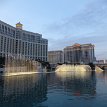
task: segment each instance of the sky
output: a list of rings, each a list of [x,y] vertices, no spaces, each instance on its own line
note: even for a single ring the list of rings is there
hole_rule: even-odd
[[[0,20],[1,20],[13,26],[15,26],[16,23],[20,21],[23,25],[23,29],[30,31],[39,33],[43,35],[43,38],[47,38],[49,42],[49,50],[62,50],[64,47],[72,45],[75,43],[85,44],[86,43],[91,43],[95,45],[95,51],[97,59],[107,59],[107,0],[0,0]]]

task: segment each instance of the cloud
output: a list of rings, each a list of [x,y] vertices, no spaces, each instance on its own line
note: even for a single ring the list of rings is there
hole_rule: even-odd
[[[107,29],[107,23],[106,19],[107,15],[107,1],[105,0],[98,0],[95,2],[93,2],[88,5],[87,5],[85,9],[80,11],[81,12],[69,18],[67,18],[59,23],[55,23],[49,26],[49,31],[52,32],[56,32],[56,34],[68,35],[70,34],[75,35],[79,35],[79,33],[84,32],[82,33],[94,32],[96,30],[102,30],[102,28],[106,27]]]
[[[106,38],[107,35],[103,35],[98,37],[97,35],[93,35],[93,37],[85,37],[70,39],[69,38],[65,39],[63,38],[59,39],[55,40],[57,39],[50,39],[49,44],[49,50],[63,50],[64,47],[72,45],[75,43],[86,44],[84,43],[88,44],[86,43],[91,43],[95,45],[95,51],[97,59],[102,59],[106,58],[107,60],[107,51],[106,47],[107,43],[107,36]]]
[[[96,1],[91,3],[87,5],[85,9],[80,11],[81,12],[75,15],[70,17],[71,18],[66,18],[66,20],[64,20],[58,23],[58,22],[51,25],[50,25],[48,30],[50,33],[48,34],[58,35],[58,39],[54,39],[52,40],[54,41],[50,41],[49,49],[63,49],[65,46],[70,45],[77,42],[82,43],[92,43],[96,45],[96,53],[97,57],[102,58],[104,57],[107,58],[107,51],[105,51],[105,48],[107,44],[107,11],[107,0],[96,0]],[[57,36],[55,37],[57,38]],[[99,55],[101,56],[98,56]]]
[[[0,0],[0,6],[1,6],[7,3],[9,0]]]

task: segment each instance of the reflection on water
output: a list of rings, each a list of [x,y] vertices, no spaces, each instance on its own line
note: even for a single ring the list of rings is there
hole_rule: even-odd
[[[77,73],[69,72],[61,72],[59,73],[52,73],[27,75],[17,76],[4,77],[0,77],[0,107],[72,107],[106,107],[107,105],[107,100],[106,102],[107,96],[107,90],[106,92],[107,84],[107,73],[102,73],[97,75],[96,72],[81,72]]]
[[[39,102],[45,101],[47,98],[46,93],[47,95],[47,83],[46,76],[44,75],[39,75],[35,74],[37,75],[33,75],[27,76],[29,75],[18,76],[6,77],[2,77],[0,88],[1,89],[0,92],[1,92],[0,99],[0,107],[8,106],[9,107],[31,107],[33,103],[35,104]]]
[[[80,77],[80,79],[89,78],[91,76],[92,72],[91,71],[85,72],[87,71],[77,71],[71,72],[72,71],[68,72],[56,72],[57,77],[60,77],[62,79],[66,78],[64,79],[69,78],[73,77],[72,78],[74,77],[79,79]]]
[[[56,73],[56,77],[55,81],[57,82],[57,88],[63,89],[63,91],[65,91],[73,95],[74,96],[78,96],[85,95],[89,94],[87,95],[94,96],[96,93],[96,81],[95,72],[88,72],[84,73],[84,74],[80,72],[80,73],[77,74],[76,72],[76,74],[71,72],[63,72],[59,73]]]

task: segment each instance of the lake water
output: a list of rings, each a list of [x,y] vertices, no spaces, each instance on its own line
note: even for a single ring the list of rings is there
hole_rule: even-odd
[[[85,74],[81,72],[82,73],[75,74],[70,72],[64,73],[43,73],[28,75],[4,77],[0,77],[0,107],[107,107],[107,74],[105,73],[85,73]]]

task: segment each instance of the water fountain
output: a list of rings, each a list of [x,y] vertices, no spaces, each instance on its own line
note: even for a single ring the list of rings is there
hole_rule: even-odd
[[[68,65],[65,64],[57,66],[56,71],[57,72],[70,71],[76,71],[74,72],[78,71],[76,72],[80,71],[84,71],[82,72],[88,71],[92,71],[90,66],[88,65]]]
[[[3,76],[8,76],[17,75],[32,74],[38,72],[39,72],[39,68],[41,65],[39,62],[31,60],[27,59],[29,60],[24,59],[26,58],[20,55],[15,56],[14,54],[14,56],[10,55],[9,55],[5,57],[5,65],[4,69]]]

